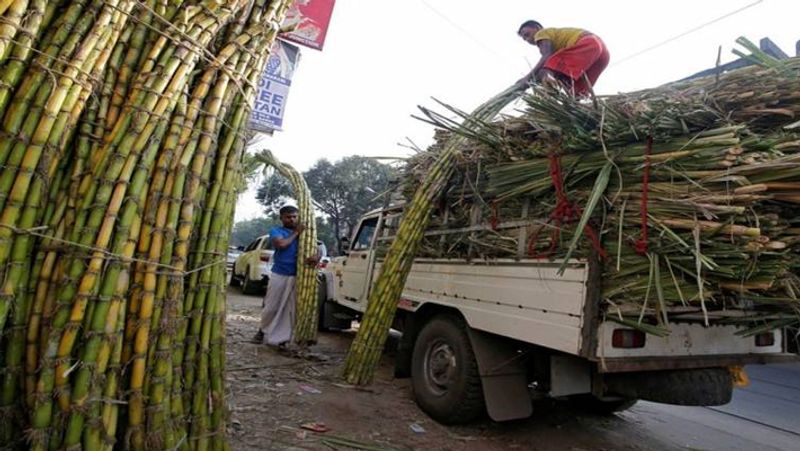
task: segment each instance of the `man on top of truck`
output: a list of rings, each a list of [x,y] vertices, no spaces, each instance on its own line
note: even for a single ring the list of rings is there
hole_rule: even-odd
[[[559,83],[576,96],[584,96],[589,94],[600,75],[609,63],[609,53],[603,41],[597,36],[585,30],[577,28],[545,28],[536,20],[528,20],[521,25],[517,34],[527,42],[540,48],[541,58],[531,72],[516,83],[521,90],[527,88],[531,82],[536,81],[543,83]]]

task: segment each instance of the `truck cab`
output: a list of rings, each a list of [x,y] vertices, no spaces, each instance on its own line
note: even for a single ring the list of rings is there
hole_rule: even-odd
[[[395,367],[396,377],[411,377],[414,396],[420,407],[436,420],[446,424],[467,422],[486,412],[497,422],[530,416],[534,399],[548,397],[572,400],[592,411],[611,412],[628,408],[639,399],[682,405],[721,405],[730,401],[734,385],[745,380],[743,365],[795,359],[784,352],[786,345],[782,330],[766,330],[754,335],[743,334],[739,327],[725,323],[725,317],[739,312],[723,312],[706,318],[694,311],[674,311],[669,335],[658,336],[633,328],[600,311],[601,265],[596,258],[570,261],[563,273],[557,272],[562,262],[528,258],[484,260],[480,259],[416,258],[401,296],[398,300],[394,328],[402,332]],[[383,243],[392,240],[402,214],[402,206],[372,211],[362,216],[344,256],[335,258],[323,272],[324,285],[320,295],[322,326],[348,315],[356,319],[365,311],[371,288],[381,268]],[[514,222],[494,227],[523,227]],[[432,230],[425,234],[442,234],[448,231]]]

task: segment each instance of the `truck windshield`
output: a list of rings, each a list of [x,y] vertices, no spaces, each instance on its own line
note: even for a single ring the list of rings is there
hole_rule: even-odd
[[[371,218],[363,221],[362,223],[355,241],[353,244],[351,249],[355,251],[369,249],[371,241],[377,225],[378,218]]]

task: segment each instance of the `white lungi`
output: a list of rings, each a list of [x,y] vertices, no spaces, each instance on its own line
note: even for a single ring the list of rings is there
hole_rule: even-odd
[[[295,317],[296,302],[295,277],[271,273],[265,297],[265,303],[261,317],[261,330],[264,335],[264,343],[271,345],[278,345],[285,342],[289,342],[292,338],[292,330]]]

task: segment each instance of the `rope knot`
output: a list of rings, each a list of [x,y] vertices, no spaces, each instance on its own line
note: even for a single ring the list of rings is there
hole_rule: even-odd
[[[540,229],[533,234],[528,244],[528,254],[533,258],[548,258],[555,252],[561,230],[562,225],[574,222],[581,216],[581,210],[568,200],[561,166],[560,155],[552,150],[548,155],[549,165],[549,172],[555,192],[556,204],[548,219],[548,223],[553,222],[555,226],[551,234],[550,248],[544,253],[538,252],[535,248]],[[596,231],[588,224],[584,228],[584,233],[590,241],[593,248],[598,254],[601,259],[605,259],[607,254],[602,245]]]

